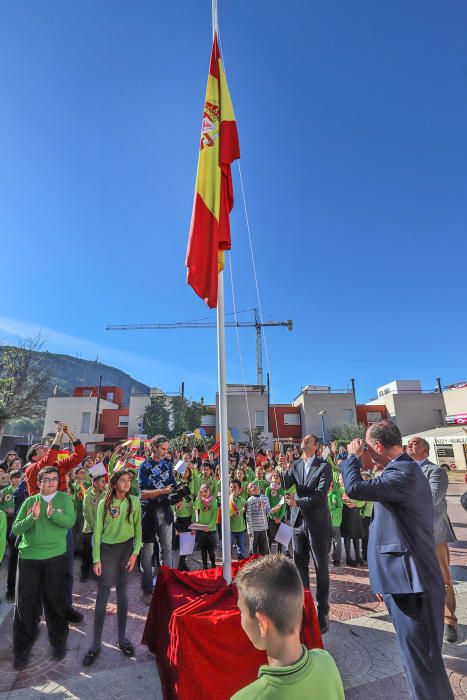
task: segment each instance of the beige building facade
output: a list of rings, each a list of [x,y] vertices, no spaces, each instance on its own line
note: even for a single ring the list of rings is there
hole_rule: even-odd
[[[94,450],[94,445],[97,445],[104,440],[104,434],[94,433],[94,428],[96,421],[97,404],[98,400],[97,397],[52,397],[48,399],[46,409],[43,432],[44,437],[50,434],[55,434],[56,430],[55,421],[63,421],[68,424],[72,431],[89,450]],[[99,417],[104,409],[118,409],[118,405],[102,398],[99,403]]]
[[[350,390],[346,392],[333,391],[330,387],[319,387],[308,384],[292,402],[293,406],[300,407],[302,431],[302,435],[314,434],[321,438],[324,418],[325,435],[332,428],[340,424],[349,423],[357,423],[357,413],[354,395]]]
[[[370,405],[385,404],[388,414],[388,418],[396,423],[403,435],[413,434],[418,431],[424,431],[445,425],[445,411],[443,394],[436,391],[423,391],[419,380],[396,380],[377,389],[377,398],[366,403]]]

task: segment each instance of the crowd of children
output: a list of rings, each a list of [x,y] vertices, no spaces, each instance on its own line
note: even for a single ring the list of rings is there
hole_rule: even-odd
[[[9,453],[0,467],[0,562],[8,545],[9,552],[6,600],[16,600],[17,620],[15,637],[18,668],[28,659],[17,650],[30,648],[37,630],[37,611],[43,606],[49,626],[49,635],[57,659],[63,652],[68,627],[63,612],[65,603],[50,607],[47,591],[56,596],[56,588],[50,583],[42,587],[42,598],[36,596],[35,605],[30,606],[31,582],[44,572],[55,575],[50,559],[52,541],[61,558],[62,574],[66,577],[64,559],[68,529],[73,530],[74,552],[81,560],[80,580],[84,582],[92,576],[97,583],[93,642],[83,661],[84,665],[91,665],[99,654],[107,602],[111,586],[117,588],[118,647],[126,656],[134,653],[133,645],[125,636],[128,603],[127,594],[127,576],[136,564],[141,545],[141,508],[138,484],[138,468],[147,455],[133,453],[128,446],[118,446],[115,451],[84,457],[79,464],[68,472],[61,491],[62,472],[46,474],[40,471],[39,494],[28,497],[22,462],[15,453]],[[267,555],[273,551],[282,552],[282,545],[274,541],[281,523],[289,523],[290,511],[287,505],[281,466],[290,466],[300,455],[300,449],[290,447],[280,461],[269,451],[254,453],[246,448],[229,447],[230,528],[232,545],[239,561],[251,554]],[[166,455],[174,469],[177,496],[169,502],[174,521],[172,547],[177,551],[181,533],[191,533],[199,550],[202,568],[215,567],[218,541],[221,536],[220,473],[218,461],[211,451],[203,458],[196,448],[190,451],[174,451]],[[341,564],[343,538],[347,566],[354,566],[365,563],[371,503],[354,501],[346,496],[340,480],[339,464],[344,455],[336,450],[328,454],[334,477],[328,495],[328,503],[332,521],[331,557],[335,567]],[[186,554],[178,556],[178,569],[189,571]],[[51,510],[48,492],[58,490],[60,495],[54,499],[55,508]],[[45,549],[41,551],[40,538],[47,540]],[[31,612],[32,617],[24,614],[24,610]],[[36,560],[43,561],[38,569]],[[290,559],[293,552],[285,551]]]

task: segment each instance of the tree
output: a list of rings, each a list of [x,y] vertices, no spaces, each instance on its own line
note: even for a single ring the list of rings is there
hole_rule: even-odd
[[[262,427],[257,427],[250,431],[244,431],[247,438],[248,443],[252,443],[251,446],[255,454],[257,451],[266,447],[266,439],[264,435]]]
[[[368,427],[361,423],[353,424],[355,423],[342,423],[334,426],[328,431],[328,439],[332,441],[338,441],[347,444],[356,438],[364,438]]]
[[[150,402],[147,406],[143,415],[143,427],[144,433],[151,437],[160,434],[168,436],[170,432],[169,428],[170,416],[166,403],[166,397],[161,394],[151,396]]]
[[[171,436],[179,436],[186,432],[192,432],[201,426],[202,418],[207,412],[203,396],[199,401],[193,401],[181,396],[176,396],[171,399],[172,406],[171,411],[171,421],[172,427],[170,433]]]
[[[21,417],[36,418],[40,412],[47,389],[50,377],[49,372],[45,370],[40,355],[35,354],[42,349],[43,341],[40,335],[21,341],[15,346],[4,346],[0,353],[0,427],[8,420],[12,420]]]

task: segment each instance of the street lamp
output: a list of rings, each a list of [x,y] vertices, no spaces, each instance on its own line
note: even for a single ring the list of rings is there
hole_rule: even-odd
[[[326,441],[325,428],[325,422],[324,417],[327,412],[326,410],[323,410],[317,413],[321,416],[322,430],[322,437],[323,443],[324,445]]]

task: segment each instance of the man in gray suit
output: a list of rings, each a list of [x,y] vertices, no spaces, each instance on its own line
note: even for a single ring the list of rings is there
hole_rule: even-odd
[[[428,480],[432,494],[434,509],[434,531],[436,556],[444,579],[446,594],[444,616],[444,641],[452,643],[456,642],[458,637],[457,633],[456,600],[449,567],[450,561],[448,543],[457,541],[447,511],[446,495],[448,487],[448,476],[445,470],[429,460],[429,443],[424,439],[417,436],[408,441],[407,452],[420,466],[422,471]]]

